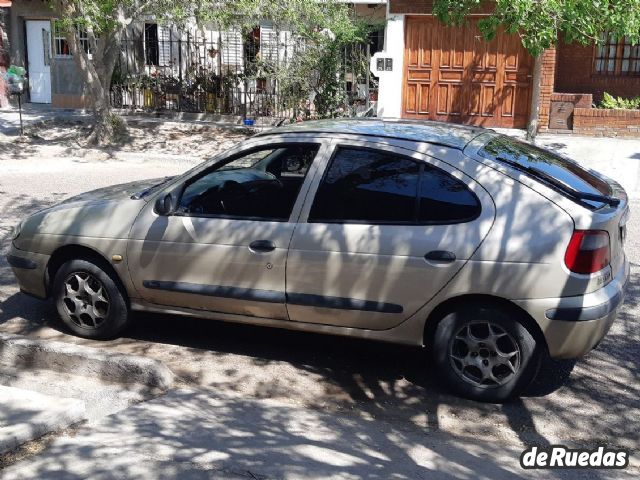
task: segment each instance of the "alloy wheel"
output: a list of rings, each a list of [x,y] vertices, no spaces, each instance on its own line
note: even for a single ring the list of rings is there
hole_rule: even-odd
[[[84,328],[95,329],[101,326],[109,315],[110,304],[108,295],[104,286],[100,280],[93,275],[87,272],[74,272],[67,277],[64,283],[64,293],[63,299],[64,307],[71,320],[77,325]]]
[[[465,381],[479,387],[498,387],[505,384],[517,374],[521,366],[521,353],[517,342],[505,329],[495,323],[487,322],[466,323],[456,334],[450,343],[449,356],[455,372]]]

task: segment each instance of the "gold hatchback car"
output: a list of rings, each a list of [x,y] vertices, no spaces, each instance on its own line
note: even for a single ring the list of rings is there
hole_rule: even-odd
[[[617,183],[544,149],[484,129],[424,122],[370,120],[321,120],[278,128],[259,134],[178,177],[116,186],[84,194],[30,216],[16,227],[8,259],[23,291],[43,299],[52,297],[63,322],[76,334],[91,338],[111,338],[121,333],[131,319],[130,311],[153,311],[427,346],[444,378],[458,394],[483,401],[501,401],[522,391],[535,376],[545,349],[554,358],[578,357],[595,347],[610,328],[623,297],[630,268],[623,249],[628,213],[627,195]]]

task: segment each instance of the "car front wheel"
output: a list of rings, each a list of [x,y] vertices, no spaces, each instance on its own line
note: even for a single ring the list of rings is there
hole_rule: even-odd
[[[53,284],[53,293],[58,313],[64,324],[78,336],[95,339],[106,339],[115,337],[128,325],[129,315],[125,294],[113,273],[108,273],[98,265],[87,260],[76,259],[64,263],[56,273]]]
[[[448,314],[438,323],[433,340],[433,349],[434,359],[450,388],[460,395],[475,400],[489,402],[501,402],[522,393],[531,382],[537,373],[540,365],[540,348],[519,312],[493,307],[469,307],[460,308]]]

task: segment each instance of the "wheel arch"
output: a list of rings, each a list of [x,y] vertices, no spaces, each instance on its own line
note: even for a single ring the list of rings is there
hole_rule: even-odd
[[[514,313],[523,321],[525,327],[530,331],[537,343],[543,347],[545,351],[548,351],[548,346],[541,328],[528,312],[518,305],[504,298],[486,294],[466,294],[454,297],[446,300],[437,305],[430,313],[425,323],[423,335],[423,343],[426,347],[430,346],[438,324],[446,315],[456,310],[456,308],[463,305],[466,306],[472,305],[505,309]]]
[[[52,254],[47,264],[45,275],[45,284],[47,293],[47,297],[50,297],[54,278],[60,267],[69,260],[86,260],[94,263],[101,268],[112,277],[128,302],[128,298],[127,291],[121,278],[118,273],[104,256],[104,255],[92,248],[84,245],[74,244],[69,244],[57,248]]]

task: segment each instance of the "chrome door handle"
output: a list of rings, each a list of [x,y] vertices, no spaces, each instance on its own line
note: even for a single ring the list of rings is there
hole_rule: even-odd
[[[435,250],[427,253],[424,257],[427,261],[432,261],[446,263],[451,263],[456,260],[456,256],[453,252],[440,250]]]
[[[257,253],[261,253],[270,252],[276,249],[276,246],[274,242],[267,240],[257,240],[250,243],[249,248],[252,252]]]

